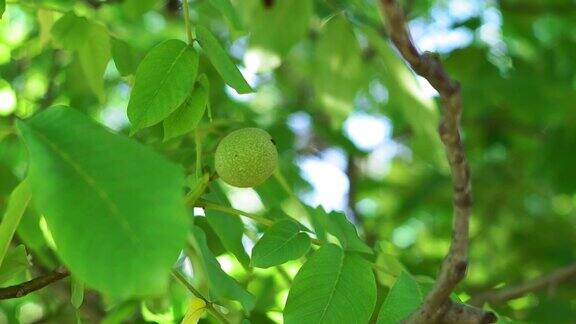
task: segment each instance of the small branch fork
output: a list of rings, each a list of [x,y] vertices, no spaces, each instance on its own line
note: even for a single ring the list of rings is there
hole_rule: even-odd
[[[461,307],[450,301],[449,297],[459,282],[465,277],[468,262],[469,226],[472,203],[470,171],[461,137],[460,123],[462,111],[462,102],[459,83],[448,76],[437,54],[426,52],[421,54],[414,44],[409,33],[403,11],[399,3],[395,0],[379,0],[379,6],[385,21],[385,26],[390,38],[400,53],[416,73],[425,78],[439,93],[443,108],[443,115],[439,127],[439,133],[445,148],[451,171],[454,194],[453,203],[453,234],[449,252],[443,263],[434,287],[424,300],[422,307],[407,319],[406,323],[436,323],[449,321],[453,323],[489,323],[495,321],[495,316],[491,313],[486,313],[480,310],[468,311],[472,308],[466,305],[466,311]]]
[[[476,295],[467,303],[481,307],[484,303],[495,304],[508,301],[522,296],[529,293],[550,287],[553,287],[565,281],[572,279],[576,279],[576,263],[572,264],[556,270],[548,274],[527,282],[519,284],[515,286],[492,289]]]

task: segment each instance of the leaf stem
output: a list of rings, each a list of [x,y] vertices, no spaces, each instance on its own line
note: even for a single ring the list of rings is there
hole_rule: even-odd
[[[194,134],[194,139],[196,154],[196,165],[195,167],[196,179],[200,179],[202,176],[202,155],[201,134],[198,129],[199,128],[196,128]]]
[[[210,301],[205,297],[196,289],[194,288],[182,274],[180,271],[173,269],[172,272],[173,277],[190,291],[194,295],[204,301],[206,305],[206,309],[217,319],[222,323],[229,323],[229,321],[214,307],[214,303]]]
[[[14,234],[31,198],[30,190],[27,182],[25,179],[14,189],[9,199],[6,211],[2,221],[0,224],[0,265],[2,265],[3,260],[11,242]]]
[[[230,214],[239,215],[249,218],[263,225],[268,226],[273,225],[273,221],[263,217],[256,215],[230,207],[224,206],[202,199],[198,199],[195,206],[219,211]]]
[[[183,8],[182,7],[184,18],[186,31],[188,42],[191,46],[194,40],[194,39],[192,35],[191,25],[190,16],[189,11],[190,13],[189,4],[189,0],[182,0]]]

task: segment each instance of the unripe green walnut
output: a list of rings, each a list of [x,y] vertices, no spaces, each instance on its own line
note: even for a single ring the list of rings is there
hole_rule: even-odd
[[[262,183],[272,175],[276,168],[278,163],[278,154],[274,143],[271,136],[264,130],[257,128],[244,128],[232,132],[222,139],[218,145],[215,154],[215,169],[219,176],[227,183],[233,186],[245,188],[257,186]]]

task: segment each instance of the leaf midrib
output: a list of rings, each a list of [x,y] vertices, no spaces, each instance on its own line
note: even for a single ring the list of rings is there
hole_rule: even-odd
[[[28,125],[28,129],[35,133],[41,141],[44,141],[47,145],[52,150],[79,175],[80,179],[84,180],[88,187],[93,189],[97,196],[100,197],[104,204],[110,211],[110,215],[113,215],[112,219],[116,221],[125,232],[130,239],[134,246],[140,249],[140,240],[134,232],[129,224],[122,216],[117,206],[104,190],[100,188],[94,178],[87,172],[66,153],[62,150],[46,136],[40,132],[36,130],[30,125]]]
[[[174,59],[170,65],[167,72],[164,77],[161,81],[159,85],[155,90],[152,96],[149,101],[151,102],[155,101],[155,99],[160,91],[165,85],[174,67],[179,60],[180,58],[188,48],[190,46],[186,45],[185,45]],[[150,105],[149,104],[144,106],[144,112],[143,116],[147,116],[148,114],[147,114],[150,109]],[[176,106],[175,110],[179,107],[181,103],[180,103]],[[140,122],[142,118],[139,118],[139,124],[143,124]],[[147,117],[145,118],[148,119]]]
[[[269,256],[270,254],[274,253],[279,250],[285,246],[297,236],[302,232],[300,232],[299,231],[292,235],[280,245],[277,247],[271,250],[267,253],[259,257],[262,259]]]
[[[336,291],[336,287],[338,286],[344,265],[344,261],[345,255],[343,251],[337,251],[341,253],[340,265],[338,271],[338,273],[332,289],[329,296],[328,301],[327,301],[325,306],[322,311],[322,312],[318,321],[320,323],[322,323],[325,315],[326,315],[327,310],[333,298]]]

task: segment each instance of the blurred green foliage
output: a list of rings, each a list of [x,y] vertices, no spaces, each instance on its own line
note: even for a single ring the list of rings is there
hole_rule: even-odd
[[[411,72],[382,33],[382,22],[373,0],[251,0],[219,1],[197,0],[191,2],[192,23],[208,27],[256,92],[239,96],[219,75],[220,67],[201,55],[198,73],[206,75],[210,118],[204,117],[197,127],[205,136],[202,143],[206,169],[213,169],[211,157],[219,140],[232,129],[249,126],[265,128],[273,135],[280,154],[280,168],[290,188],[273,179],[247,193],[257,197],[254,212],[276,220],[291,215],[310,225],[303,209],[289,192],[306,195],[314,190],[297,162],[336,150],[348,164],[344,169],[351,187],[346,211],[366,245],[377,250],[376,260],[387,270],[379,276],[379,306],[399,275],[408,290],[434,277],[447,250],[452,229],[451,184],[441,143],[435,131],[440,117],[440,103],[427,84]],[[405,1],[405,5],[417,44],[428,50],[438,50],[451,76],[462,83],[464,110],[462,118],[463,134],[473,177],[474,207],[471,229],[470,265],[467,278],[457,291],[462,300],[488,289],[522,282],[574,262],[576,254],[576,139],[576,4],[569,0],[445,0]],[[179,1],[143,0],[9,0],[0,25],[0,212],[5,209],[8,195],[27,172],[27,153],[14,129],[15,120],[31,116],[55,104],[68,104],[124,135],[130,133],[126,110],[137,64],[153,47],[167,39],[186,39]],[[201,253],[190,260],[203,259],[214,268],[216,257],[233,279],[219,272],[199,273],[195,283],[211,282],[216,296],[237,300],[253,309],[248,319],[253,323],[280,322],[288,286],[285,275],[272,269],[251,269],[241,242],[249,251],[264,229],[250,222],[242,240],[242,222],[208,210],[206,217],[193,226]],[[113,323],[164,317],[167,323],[183,318],[188,298],[183,288],[174,282],[166,296],[138,300],[117,300],[89,291],[81,309],[87,321],[97,319]],[[528,323],[572,323],[576,317],[576,283],[569,281],[509,302],[489,306],[502,316]],[[29,323],[46,317],[51,322],[74,323],[76,315],[64,283],[23,298],[0,302],[0,323]],[[196,152],[193,133],[164,140],[162,124],[141,130],[134,138],[186,168],[189,176],[194,174]],[[51,269],[58,263],[41,215],[29,209],[18,230],[16,242],[25,244],[36,269]],[[392,145],[364,148],[345,129],[346,121],[357,112],[376,119],[385,117],[392,127]],[[227,205],[242,193],[219,183],[207,197]],[[222,280],[234,280],[234,287],[246,285],[255,298],[240,289],[230,292],[219,286]],[[287,275],[293,275],[302,263],[294,260],[285,265]],[[29,279],[32,268],[8,281],[13,284]],[[381,158],[382,152],[397,147],[389,161]]]

